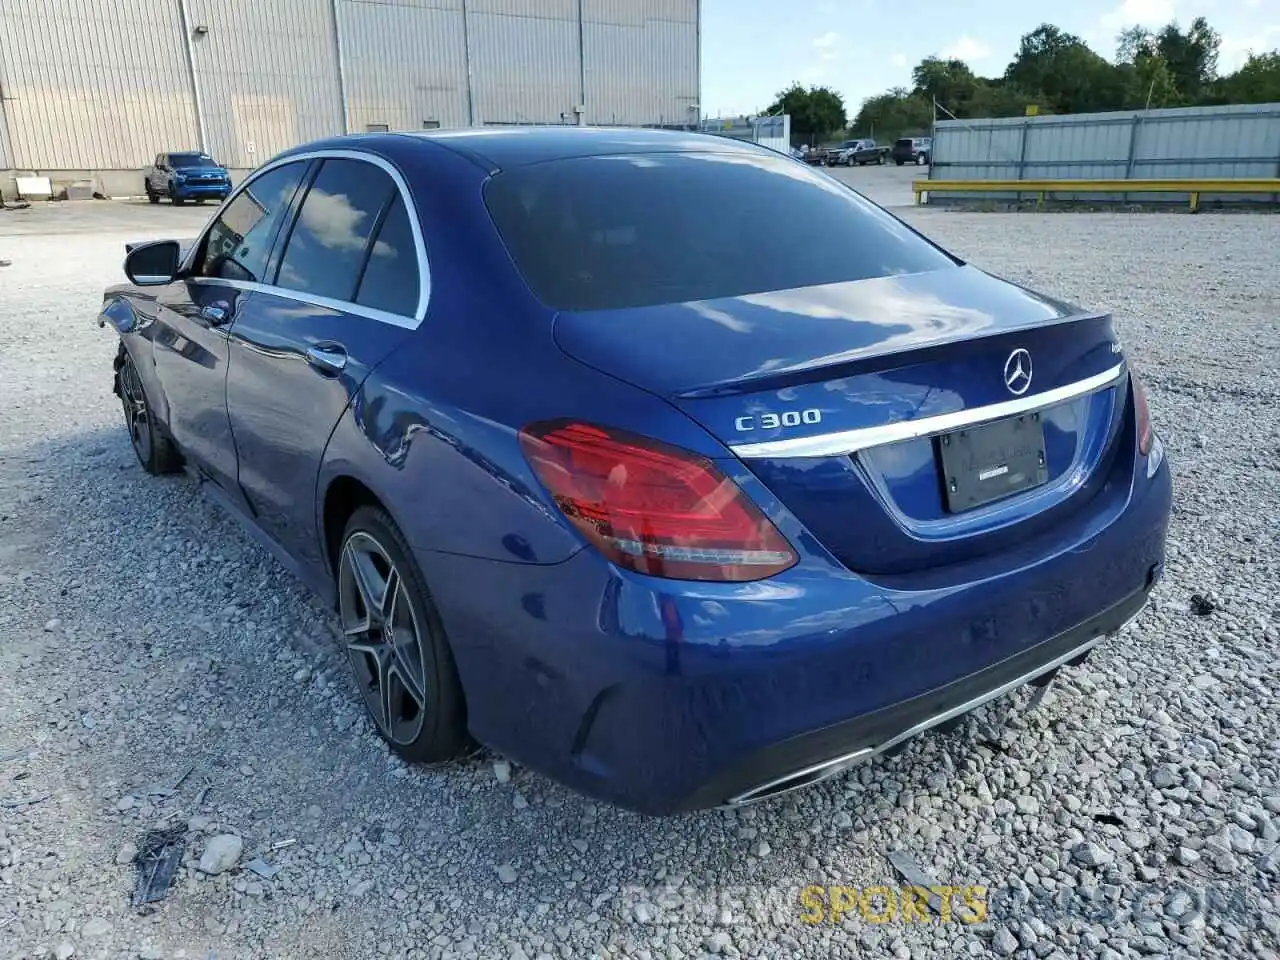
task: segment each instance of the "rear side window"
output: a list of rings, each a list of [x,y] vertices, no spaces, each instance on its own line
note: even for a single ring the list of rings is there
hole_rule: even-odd
[[[283,164],[258,176],[221,211],[210,229],[194,267],[195,273],[200,276],[254,282],[263,281],[263,274],[276,232],[307,167],[306,161]]]
[[[726,297],[939,269],[957,262],[904,225],[831,177],[779,157],[707,152],[588,157],[558,160],[514,168],[496,175],[486,184],[485,200],[505,244],[536,296],[550,308],[568,310],[614,309]]]
[[[366,162],[348,159],[326,159],[306,194],[284,251],[276,283],[283,288],[339,300],[353,301],[369,244],[382,212],[397,192],[394,182],[381,168]]]
[[[416,314],[419,297],[420,281],[416,247],[408,215],[401,197],[397,191],[375,237],[360,284],[356,302],[364,306],[404,316],[412,316]]]

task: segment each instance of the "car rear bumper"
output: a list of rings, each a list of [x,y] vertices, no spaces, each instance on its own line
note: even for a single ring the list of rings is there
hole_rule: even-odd
[[[560,564],[502,563],[420,552],[419,557],[451,637],[474,735],[489,746],[581,792],[645,813],[668,814],[752,798],[797,773],[814,780],[830,771],[810,767],[856,763],[1078,657],[1137,612],[1162,569],[1172,492],[1168,468],[1162,465],[1150,479],[1140,461],[1130,479],[1072,522],[965,570],[965,576],[879,583],[808,556],[792,570],[756,584],[708,584],[668,581],[621,573],[585,548]]]
[[[702,786],[682,804],[687,810],[722,805],[741,805],[773,797],[833,777],[860,763],[889,752],[916,735],[959,718],[990,701],[1030,683],[1046,683],[1061,666],[1079,664],[1102,639],[1117,632],[1144,608],[1149,594],[1148,586],[1085,622],[1042,643],[936,689],[891,706],[777,743],[746,757]],[[1159,579],[1159,567],[1151,572],[1151,586]]]

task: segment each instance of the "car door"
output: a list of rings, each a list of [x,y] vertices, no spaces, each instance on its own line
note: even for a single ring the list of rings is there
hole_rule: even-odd
[[[158,154],[151,167],[146,173],[147,186],[154,192],[159,192],[160,186],[160,174],[163,169],[165,156],[164,154]]]
[[[229,333],[263,274],[276,236],[309,164],[302,161],[275,167],[258,176],[219,213],[191,253],[179,279],[158,291],[153,353],[156,371],[167,402],[166,426],[183,453],[238,500],[236,454],[226,409],[226,381]]]
[[[316,483],[323,452],[335,427],[370,371],[414,331],[426,305],[425,259],[413,202],[395,169],[381,160],[346,155],[325,157],[303,195],[281,251],[273,286],[255,293],[232,327],[227,399],[230,422],[237,442],[239,484],[262,528],[298,561],[309,564],[323,564],[315,522]]]

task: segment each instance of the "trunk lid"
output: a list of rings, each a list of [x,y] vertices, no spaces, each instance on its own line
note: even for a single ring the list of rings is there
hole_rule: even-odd
[[[560,348],[581,361],[668,399],[740,455],[776,497],[842,562],[858,572],[892,574],[973,558],[1031,536],[1085,505],[1105,481],[1121,422],[1127,381],[1110,376],[1123,365],[1109,315],[1091,314],[966,265],[928,272],[682,304],[558,314],[554,330]],[[945,460],[938,436],[909,437],[866,445],[871,435],[851,432],[900,424],[1015,401],[1051,401],[1090,379],[1098,389],[1054,403],[1031,424],[1043,455],[1039,475],[1029,488],[972,506],[946,487],[957,470],[955,453]],[[845,436],[857,437],[860,450],[839,449]],[[1014,351],[1025,351],[1027,371],[1012,363]],[[1006,385],[1006,372],[1015,373],[1014,390]]]

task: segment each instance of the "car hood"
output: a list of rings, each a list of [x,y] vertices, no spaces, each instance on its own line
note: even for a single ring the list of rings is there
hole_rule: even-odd
[[[964,340],[1000,335],[1087,314],[1081,309],[965,265],[935,271],[703,301],[611,311],[565,312],[556,316],[554,338],[564,351],[581,361],[645,389],[667,396],[712,395],[723,390],[760,389],[774,383],[804,379],[812,371],[855,367],[864,361]]]
[[[228,170],[224,167],[210,166],[202,166],[200,167],[186,167],[177,169],[174,171],[176,175],[206,177],[213,176],[226,175]]]

